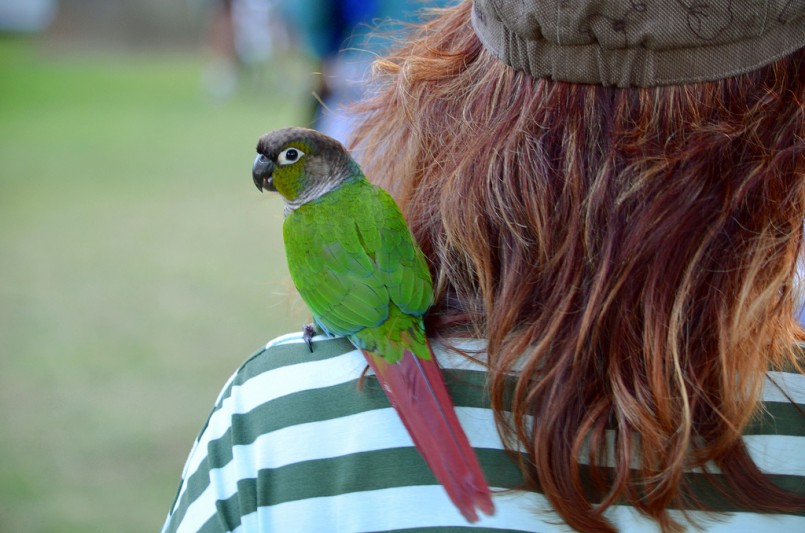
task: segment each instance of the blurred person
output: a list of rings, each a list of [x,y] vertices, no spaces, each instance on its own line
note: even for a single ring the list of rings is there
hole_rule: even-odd
[[[226,99],[235,91],[244,73],[250,70],[259,81],[260,67],[267,64],[275,52],[275,48],[288,49],[290,36],[280,16],[275,0],[214,0],[210,6],[212,12],[207,42],[209,57],[202,80],[205,91],[215,99]]]
[[[210,5],[211,15],[209,32],[207,38],[207,45],[209,58],[202,77],[203,87],[209,95],[217,99],[227,98],[234,90],[237,85],[237,57],[235,49],[234,30],[232,19],[232,6],[233,0],[214,0]]]
[[[47,28],[54,19],[57,9],[57,0],[0,0],[0,32],[29,33],[39,32]]]
[[[315,98],[311,103],[312,127],[344,143],[348,142],[353,132],[355,120],[353,115],[348,111],[349,106],[363,98],[367,87],[371,62],[389,46],[391,40],[385,37],[402,30],[405,22],[411,22],[416,19],[416,15],[425,5],[434,6],[443,3],[436,0],[280,0],[281,7],[286,19],[296,31],[305,47],[318,61],[320,71],[314,91]]]
[[[515,531],[673,531],[691,528],[748,531],[805,531],[805,381],[802,352],[803,331],[794,318],[796,266],[802,248],[805,208],[805,7],[786,1],[766,2],[760,18],[754,1],[693,7],[681,2],[655,3],[608,1],[519,3],[512,0],[476,0],[440,11],[397,50],[376,62],[376,96],[364,103],[356,141],[365,175],[394,194],[429,262],[435,280],[435,303],[425,319],[459,416],[494,491],[497,513],[472,525],[463,521],[416,452],[371,375],[364,377],[364,359],[345,339],[316,337],[312,355],[298,333],[277,339],[251,357],[227,383],[190,455],[165,531],[225,530],[364,531],[474,527]]]

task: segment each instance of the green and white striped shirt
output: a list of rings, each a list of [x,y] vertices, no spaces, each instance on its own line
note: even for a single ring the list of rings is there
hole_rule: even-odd
[[[363,356],[343,338],[317,339],[312,355],[298,333],[274,340],[247,360],[224,387],[187,460],[180,487],[162,532],[277,531],[449,531],[472,528],[490,531],[569,531],[541,493],[509,490],[521,485],[522,477],[501,444],[484,390],[485,374],[483,367],[453,352],[434,346],[458,415],[493,490],[496,514],[468,525],[436,481],[374,378],[365,379],[361,390],[358,384],[366,366]],[[788,398],[805,408],[805,375],[770,371],[763,398],[766,410],[762,418],[743,437],[756,464],[780,485],[805,495],[805,419]],[[698,511],[687,514],[708,531],[746,531],[805,532],[805,515],[765,515],[739,511],[704,486],[701,494],[712,510],[730,513],[711,515]],[[628,506],[612,506],[606,516],[623,531],[658,531],[657,525]],[[461,341],[461,349],[482,349],[478,342]],[[690,473],[695,485],[700,474]],[[683,521],[680,511],[674,516]]]

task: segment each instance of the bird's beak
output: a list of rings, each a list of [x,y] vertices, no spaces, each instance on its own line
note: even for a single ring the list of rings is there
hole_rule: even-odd
[[[274,164],[269,158],[262,154],[258,154],[253,165],[253,180],[256,186],[261,192],[265,189],[271,191],[276,191],[273,182],[273,176]]]

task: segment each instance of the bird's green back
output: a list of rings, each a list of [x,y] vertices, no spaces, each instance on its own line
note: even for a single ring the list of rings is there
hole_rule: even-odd
[[[425,258],[416,244],[396,203],[386,191],[370,184],[361,176],[357,176],[336,189],[292,211],[286,218],[283,229],[289,268],[294,283],[318,324],[331,334],[348,336],[362,348],[372,349],[371,344],[410,334],[421,338],[415,340],[417,344],[424,343],[421,317],[432,303],[432,282]],[[387,354],[390,360],[396,359],[395,354]]]

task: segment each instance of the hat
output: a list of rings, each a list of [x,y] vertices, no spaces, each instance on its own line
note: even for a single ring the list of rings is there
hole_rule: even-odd
[[[534,76],[569,82],[607,85],[647,87],[691,83],[725,78],[754,70],[789,54],[805,45],[805,0],[474,0],[472,23],[476,33],[487,49],[510,66]]]

